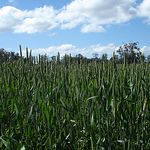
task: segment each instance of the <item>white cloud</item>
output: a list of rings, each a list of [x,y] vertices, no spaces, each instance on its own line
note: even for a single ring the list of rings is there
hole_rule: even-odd
[[[139,5],[137,9],[138,15],[140,17],[147,17],[148,19],[144,21],[146,23],[150,25],[150,1],[148,0],[143,0],[143,2]]]
[[[115,46],[114,43],[111,43],[107,45],[96,44],[98,45],[92,45],[88,47],[80,48],[75,48],[77,47],[71,44],[64,44],[60,46],[52,46],[47,48],[43,48],[33,49],[32,51],[32,55],[34,56],[38,56],[39,54],[43,55],[47,54],[46,55],[51,57],[52,56],[57,56],[58,52],[59,52],[61,56],[64,56],[66,54],[74,56],[78,54],[80,54],[84,56],[84,57],[91,58],[93,57],[92,53],[98,53],[100,58],[101,57],[103,53],[104,54],[106,53],[108,55],[108,59],[109,59],[113,56],[113,52],[115,52],[116,56],[118,54],[117,51],[117,49],[120,47]],[[150,56],[150,47],[144,46],[143,46],[140,51],[147,57],[149,54]],[[24,56],[26,56],[26,50],[24,50],[23,53]]]
[[[6,6],[0,9],[0,21],[1,19],[0,26],[0,32],[13,31],[16,33],[21,33],[25,32],[30,33],[40,32],[50,30],[58,26],[58,24],[55,18],[56,18],[56,13],[58,12],[54,10],[53,7],[49,6],[51,7],[44,6],[43,8],[37,8],[33,10],[29,11],[25,10],[26,11],[22,11],[14,7],[10,6]]]
[[[61,29],[71,29],[77,26],[78,25],[83,25],[82,29],[80,30],[83,32],[103,32],[106,30],[101,26],[104,24],[115,24],[124,22],[128,21],[134,16],[136,11],[135,10],[132,6],[132,4],[136,1],[134,0],[80,0],[75,0],[71,2],[71,3],[59,10],[54,10],[52,6],[46,6],[34,9],[29,11],[25,10],[21,10],[11,6],[6,6],[0,9],[0,21],[1,19],[0,28],[0,32],[13,31],[16,33],[21,33],[25,32],[30,33],[40,32],[50,30],[56,27],[60,26]],[[13,2],[13,0],[9,0],[9,2]]]
[[[57,11],[54,10],[53,7],[49,6],[51,7],[44,6],[43,8],[36,8],[35,10],[27,12],[30,13],[30,16],[24,19],[21,25],[17,25],[14,31],[14,32],[19,33],[23,32],[32,33],[45,31],[50,30],[58,26],[58,24],[55,18]]]
[[[38,55],[39,53],[43,55],[46,54],[49,56],[56,56],[58,53],[59,52],[61,56],[64,56],[66,54],[72,54],[70,55],[74,56],[78,54],[81,54],[86,57],[89,58],[93,57],[92,56],[92,53],[98,53],[99,55],[100,56],[105,53],[107,53],[109,58],[112,57],[113,53],[116,49],[115,45],[112,43],[109,44],[105,46],[101,46],[101,44],[93,45],[89,47],[81,48],[75,48],[77,47],[71,44],[64,44],[60,46],[53,46],[46,48],[41,48],[32,50],[32,54],[34,55]],[[25,56],[26,51],[23,51],[23,52]]]
[[[51,33],[49,34],[47,35],[51,37],[53,36],[57,33]]]
[[[135,8],[132,7],[132,4],[136,1],[134,0],[89,0],[75,0],[68,4],[68,5],[63,7],[63,8],[60,12],[57,17],[60,23],[62,28],[72,28],[80,24],[84,24],[88,24],[86,28],[90,28],[88,29],[91,30],[91,23],[93,27],[94,26],[102,28],[97,30],[96,29],[93,31],[101,32],[99,31],[103,28],[99,25],[108,24],[116,24],[126,22],[133,18],[136,14],[136,12]],[[86,30],[87,33],[87,29],[85,29],[85,25],[82,27],[82,31]]]
[[[52,56],[54,55],[55,57],[58,53],[59,51],[61,55],[69,54],[73,52],[74,52],[75,48],[76,47],[71,44],[64,44],[60,46],[53,46],[46,48],[41,48],[33,50],[32,51],[33,56],[34,55],[38,55],[39,53],[44,55],[45,54]]]
[[[139,4],[136,3],[137,0],[74,0],[71,2],[62,8],[63,9],[56,10],[51,6],[47,6],[36,8],[33,10],[21,10],[11,6],[5,6],[0,9],[0,32],[12,31],[16,33],[33,33],[46,31],[58,27],[62,29],[70,29],[74,28],[79,25],[81,25],[81,32],[85,33],[88,32],[104,32],[105,30],[103,26],[104,25],[108,26],[106,25],[125,23],[135,17],[145,17],[149,18],[144,22],[150,23],[150,5],[149,0],[144,0]],[[9,0],[9,2],[14,2],[13,0]]]
[[[1,19],[0,24],[0,32],[13,31],[16,26],[17,25],[21,24],[24,14],[22,13],[25,13],[20,10],[15,8],[16,7],[9,6],[7,6],[0,9],[0,21]]]
[[[150,45],[149,47],[147,46],[143,46],[140,51],[146,56],[150,55]]]
[[[90,32],[105,32],[106,30],[101,26],[94,24],[89,24],[87,25],[83,25],[82,29],[81,27],[81,32],[85,33]]]

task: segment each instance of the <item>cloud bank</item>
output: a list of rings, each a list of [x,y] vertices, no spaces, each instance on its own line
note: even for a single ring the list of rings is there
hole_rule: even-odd
[[[98,53],[100,58],[101,56],[103,56],[101,55],[107,53],[108,57],[109,58],[113,56],[113,52],[115,52],[117,47],[112,43],[109,44],[104,46],[100,45],[102,44],[93,45],[89,47],[81,48],[75,48],[77,47],[71,44],[64,44],[60,46],[53,46],[46,48],[41,48],[32,50],[32,55],[36,56],[36,55],[40,54],[39,53],[43,55],[47,54],[46,55],[51,57],[52,56],[56,56],[58,53],[59,52],[61,56],[64,56],[66,54],[74,56],[78,54],[80,54],[84,56],[85,57],[90,58],[92,57],[92,53]],[[24,57],[26,54],[26,50],[23,51]]]
[[[47,6],[36,8],[33,10],[21,10],[12,6],[7,6],[0,8],[0,33],[9,31],[13,31],[15,33],[27,33],[31,34],[33,33],[47,31],[55,28],[66,29],[70,29],[74,28],[79,25],[81,25],[81,32],[85,33],[90,32],[105,32],[106,30],[103,25],[118,24],[127,22],[136,17],[146,17],[145,23],[150,24],[150,5],[149,0],[143,0],[140,4],[135,1],[137,0],[79,0],[75,0],[70,3],[59,10],[54,10],[53,6]]]
[[[97,53],[99,56],[97,57],[101,57],[103,53],[104,54],[107,54],[109,60],[112,56],[113,58],[113,53],[114,51],[116,55],[118,55],[117,51],[119,47],[115,46],[114,43],[110,43],[107,45],[102,45],[99,43],[100,44],[89,46],[90,47],[78,48],[77,47],[71,44],[64,44],[60,46],[51,46],[47,48],[43,48],[33,49],[32,51],[32,55],[34,56],[38,56],[39,54],[43,55],[47,54],[46,55],[50,57],[55,56],[57,56],[58,52],[60,53],[60,56],[64,56],[65,54],[74,56],[78,54],[80,54],[84,56],[84,57],[91,58],[93,53]],[[149,54],[150,56],[150,47],[146,46],[144,46],[139,50],[147,57]],[[23,55],[26,56],[26,50],[23,50]]]

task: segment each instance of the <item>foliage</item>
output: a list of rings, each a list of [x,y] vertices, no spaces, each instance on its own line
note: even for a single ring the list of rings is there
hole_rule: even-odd
[[[0,63],[3,63],[9,60],[13,61],[14,60],[18,60],[19,58],[19,54],[17,53],[16,55],[15,52],[8,52],[3,48],[1,48],[0,51]]]
[[[140,48],[138,48],[138,42],[134,43],[126,43],[119,47],[117,51],[118,55],[116,53],[115,57],[115,61],[117,64],[121,64],[124,63],[124,57],[126,54],[126,61],[130,64],[135,62],[136,63],[140,63]],[[60,63],[65,63],[65,61],[67,58],[67,57],[69,58],[71,63],[74,62],[78,62],[79,65],[81,61],[86,61],[88,63],[95,62],[99,63],[103,62],[112,61],[113,59],[113,57],[108,60],[108,56],[107,53],[102,54],[102,56],[101,57],[97,57],[100,55],[96,52],[96,53],[92,53],[93,57],[94,58],[90,58],[92,59],[87,58],[80,54],[78,54],[74,56],[69,55],[65,54],[66,55],[61,58],[59,52],[57,56],[53,56],[49,57],[46,55],[40,55],[40,57],[46,61],[56,62],[54,61],[58,60],[56,61]],[[0,49],[0,63],[3,63],[8,61],[11,60],[11,61],[18,60],[20,57],[18,53],[16,55],[15,52],[6,52],[4,48]],[[145,63],[146,58],[141,52],[141,56]],[[24,58],[24,63],[26,63],[27,59],[26,57],[22,57]],[[148,62],[150,62],[150,56],[148,56],[147,59]],[[34,59],[34,56],[32,56],[33,58],[31,59]]]
[[[13,150],[20,149],[39,149],[85,150],[90,149],[94,150],[105,149],[119,149],[123,150],[146,149],[150,149],[150,98],[150,67],[148,63],[144,63],[142,60],[140,64],[133,63],[129,66],[126,61],[122,64],[116,64],[115,60],[98,63],[94,62],[88,63],[86,59],[81,59],[79,64],[76,62],[71,62],[71,57],[65,57],[64,63],[59,63],[59,55],[55,61],[46,61],[39,55],[38,59],[29,55],[27,50],[26,64],[21,52],[19,61],[9,61],[0,65],[0,128],[1,132],[0,139],[0,149],[9,149]]]
[[[120,60],[118,60],[122,63],[124,60],[124,55],[126,55],[126,58],[129,64],[133,63],[135,61],[137,63],[141,62],[140,61],[140,57],[139,54],[140,48],[137,47],[138,42],[134,43],[126,43],[119,47],[117,51],[119,54]]]

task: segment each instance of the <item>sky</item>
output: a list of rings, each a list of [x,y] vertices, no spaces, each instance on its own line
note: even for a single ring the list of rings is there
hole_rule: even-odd
[[[59,52],[62,57],[66,54],[70,54],[74,56],[80,53],[85,57],[89,58],[93,57],[92,53],[98,53],[100,58],[104,53],[108,53],[108,58],[112,57],[114,51],[116,53],[117,48],[125,43],[139,42],[138,46],[141,50],[140,51],[146,56],[150,55],[150,0],[25,0],[0,0],[0,48],[3,48],[7,51],[12,52],[19,53],[19,46],[21,44],[24,55],[26,47],[33,51],[31,55],[46,54],[50,57],[52,56],[56,56]]]

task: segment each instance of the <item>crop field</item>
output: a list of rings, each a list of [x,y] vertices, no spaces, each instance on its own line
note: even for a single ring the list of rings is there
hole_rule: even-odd
[[[26,64],[22,56],[18,61],[11,61],[1,64],[0,69],[0,149],[19,150],[103,150],[150,150],[150,64],[142,61],[139,65],[134,63],[129,65],[124,60],[124,64],[116,64],[114,60],[113,61],[96,63],[96,62],[87,63],[83,58],[80,63],[75,62],[71,62],[70,57],[65,57],[63,63],[60,63],[60,56],[58,55],[56,60],[51,62],[47,61],[42,57],[32,57],[27,50]]]

